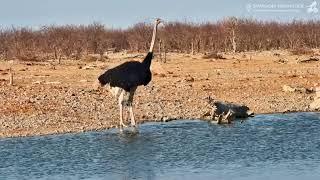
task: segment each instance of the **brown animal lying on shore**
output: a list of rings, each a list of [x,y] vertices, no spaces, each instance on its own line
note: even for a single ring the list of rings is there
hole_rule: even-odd
[[[215,100],[209,96],[207,99],[209,104],[210,105],[212,109],[211,114],[211,120],[214,122],[218,124],[229,124],[236,118],[245,118],[254,116],[254,114],[247,106],[243,105],[236,104],[232,103],[224,102]]]

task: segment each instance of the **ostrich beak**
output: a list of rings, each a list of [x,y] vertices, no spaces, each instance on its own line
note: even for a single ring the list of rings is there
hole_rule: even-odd
[[[164,22],[162,19],[158,18],[154,19],[159,23],[157,24],[160,24]]]

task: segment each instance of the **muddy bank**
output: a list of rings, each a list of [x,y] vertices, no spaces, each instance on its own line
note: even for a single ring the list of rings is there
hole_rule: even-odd
[[[245,104],[257,114],[264,113],[299,111],[309,111],[309,104],[313,101],[314,93],[306,92],[283,92],[283,85],[311,88],[319,85],[320,62],[303,63],[298,65],[294,63],[282,64],[277,63],[272,55],[258,54],[247,59],[242,54],[227,56],[225,60],[203,59],[199,56],[194,56],[179,54],[170,54],[166,64],[158,62],[156,58],[153,64],[153,80],[147,87],[139,87],[134,98],[134,108],[136,118],[139,124],[148,121],[163,121],[171,118],[178,119],[197,119],[210,110],[205,98],[209,96],[226,101]],[[30,65],[16,61],[13,65],[0,60],[0,137],[7,137],[24,136],[106,129],[119,126],[117,101],[105,90],[101,91],[93,91],[91,86],[96,77],[106,69],[122,62],[123,57],[111,57],[108,62],[81,62],[67,61],[60,65],[52,63],[37,63]],[[14,69],[14,86],[9,86],[6,71],[10,65]],[[288,55],[287,59],[294,58]]]

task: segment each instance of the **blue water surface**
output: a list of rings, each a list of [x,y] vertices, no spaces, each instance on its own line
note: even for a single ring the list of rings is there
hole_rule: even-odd
[[[320,113],[295,113],[291,114],[260,115],[247,120],[243,123],[237,122],[231,125],[216,125],[201,121],[175,121],[167,123],[149,123],[141,125],[137,134],[128,132],[121,134],[115,129],[98,132],[92,132],[34,137],[0,139],[0,179],[117,179],[181,179],[185,180],[192,179],[246,179],[253,180],[260,179],[305,180],[309,179],[320,180]]]

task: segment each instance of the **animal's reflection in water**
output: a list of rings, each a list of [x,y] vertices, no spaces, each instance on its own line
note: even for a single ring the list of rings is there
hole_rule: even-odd
[[[122,131],[119,132],[119,136],[122,137],[127,137],[138,136],[139,134],[139,130],[137,128],[133,127],[129,128],[126,128]]]
[[[140,135],[138,130],[136,130],[138,129],[133,127],[131,128],[125,128],[121,131],[118,134],[118,138],[122,141],[128,143],[136,141],[139,137]]]

